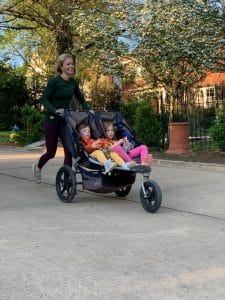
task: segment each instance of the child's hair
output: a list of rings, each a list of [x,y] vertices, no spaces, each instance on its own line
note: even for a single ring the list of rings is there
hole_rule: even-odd
[[[89,127],[90,127],[88,123],[80,123],[82,124],[78,125],[78,129],[79,131],[84,128]]]
[[[114,138],[115,140],[119,137],[117,137],[117,132],[115,127],[113,123],[114,122],[111,122],[107,121],[109,122],[105,122],[104,121],[103,126],[105,130],[105,134],[108,129],[110,125],[111,127],[112,125],[114,132],[113,140]]]
[[[112,122],[104,122],[103,125],[105,130],[107,130],[109,126],[113,126],[114,132],[115,130],[114,126]]]

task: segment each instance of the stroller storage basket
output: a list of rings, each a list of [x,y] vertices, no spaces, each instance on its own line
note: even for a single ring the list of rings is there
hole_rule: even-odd
[[[101,193],[108,193],[113,192],[117,190],[121,187],[128,186],[132,185],[135,181],[136,175],[134,172],[129,172],[122,170],[114,170],[109,174],[104,174],[99,170],[95,170],[87,169],[87,168],[80,165],[79,168],[82,177],[83,189],[91,191]]]

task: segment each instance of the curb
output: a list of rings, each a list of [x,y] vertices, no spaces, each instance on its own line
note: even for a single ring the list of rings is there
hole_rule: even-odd
[[[25,152],[29,151],[30,152],[34,151],[39,152],[43,152],[45,148],[45,147],[42,146],[38,147],[32,147],[32,148],[28,146],[20,147],[22,146],[10,146],[0,145],[0,150],[6,151],[21,152]]]
[[[19,146],[5,145],[0,145],[0,150],[14,151],[23,152],[24,152],[28,150],[24,147]]]
[[[158,159],[154,159],[152,166],[175,167],[182,167],[196,169],[204,170],[213,171],[225,172],[225,164],[218,164],[206,163],[192,162],[180,161],[170,160]],[[12,146],[8,146],[0,145],[0,150],[11,150],[20,152],[24,152],[28,151],[31,152],[35,152],[35,151],[39,153],[43,152],[45,148],[44,146],[34,147],[30,147],[24,146],[26,147]],[[58,147],[58,149],[62,148],[63,147]]]

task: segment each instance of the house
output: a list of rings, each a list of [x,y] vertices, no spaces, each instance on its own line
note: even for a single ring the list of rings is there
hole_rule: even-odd
[[[196,104],[202,106],[206,108],[213,106],[219,107],[221,105],[225,98],[225,73],[223,72],[214,72],[212,73],[208,73],[206,77],[198,84],[198,89],[196,89],[195,97],[194,99]]]
[[[153,90],[144,80],[141,74],[141,69],[140,67],[133,69],[132,58],[128,57],[122,57],[121,62],[123,66],[125,74],[128,73],[126,80],[123,80],[122,91],[122,101],[125,102],[132,98],[136,96],[140,96],[147,93],[154,93],[156,98],[154,102],[154,107],[157,101],[158,111],[162,110],[160,108],[161,105],[166,104],[168,99],[166,91],[163,87],[159,87]],[[214,72],[212,73],[208,73],[204,79],[198,85],[194,90],[193,100],[196,105],[205,108],[211,107],[212,106],[219,107],[225,99],[225,72]],[[187,97],[188,96],[184,95],[184,103]],[[131,76],[128,75],[131,73]]]

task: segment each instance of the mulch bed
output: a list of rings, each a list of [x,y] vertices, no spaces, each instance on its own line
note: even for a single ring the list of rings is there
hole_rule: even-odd
[[[150,148],[151,153],[152,153],[154,158],[157,159],[175,160],[178,161],[197,162],[206,163],[221,164],[225,164],[225,152],[215,151],[194,151],[190,154],[186,155],[167,155],[164,150],[164,152],[162,151],[158,151],[152,150],[152,152]]]

